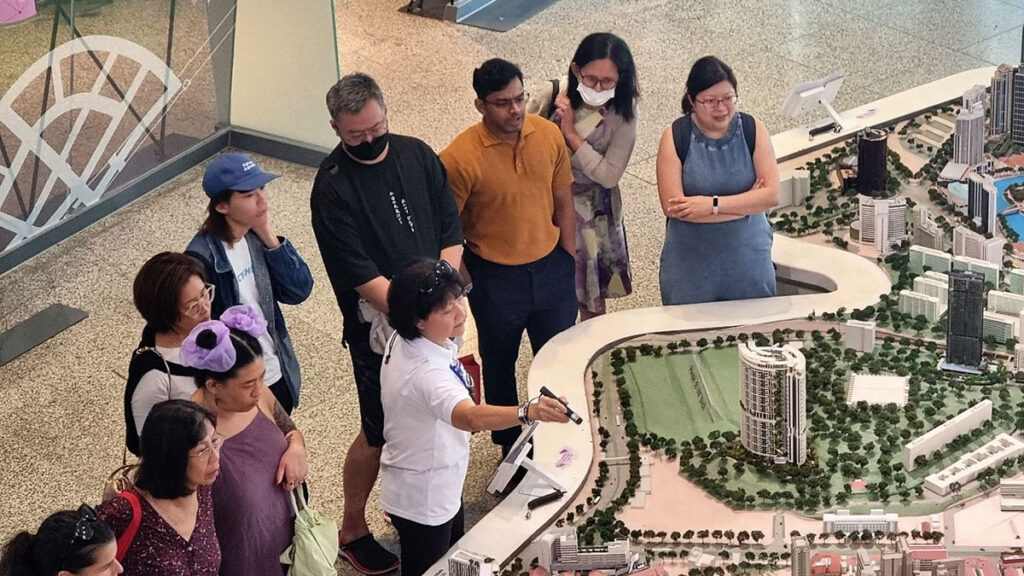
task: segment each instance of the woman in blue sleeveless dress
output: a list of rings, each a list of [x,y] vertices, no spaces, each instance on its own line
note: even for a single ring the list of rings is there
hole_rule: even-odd
[[[778,170],[769,135],[761,122],[736,110],[737,82],[732,70],[715,56],[706,56],[695,62],[688,77],[682,103],[684,115],[663,133],[657,157],[657,183],[663,211],[667,218],[665,240],[661,256],[660,285],[663,305],[669,305],[775,296],[776,292],[774,268],[771,260],[772,230],[764,213],[777,204],[779,184]]]

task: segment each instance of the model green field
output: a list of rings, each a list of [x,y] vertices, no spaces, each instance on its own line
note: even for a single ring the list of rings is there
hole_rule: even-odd
[[[859,354],[838,342],[838,335],[815,332],[802,344],[807,363],[807,404],[809,460],[805,467],[775,466],[751,457],[738,444],[740,424],[738,351],[735,346],[651,353],[631,353],[634,360],[621,363],[622,388],[628,392],[630,414],[638,432],[656,440],[650,443],[672,457],[678,453],[680,472],[734,508],[767,508],[785,506],[816,514],[840,505],[858,510],[883,505],[890,511],[927,515],[941,510],[953,500],[977,490],[977,482],[957,496],[941,500],[923,489],[924,477],[953,463],[960,455],[984,443],[1001,432],[1013,433],[1024,419],[1024,394],[1019,387],[1007,384],[1004,373],[966,383],[936,370],[936,354],[907,340],[885,342],[872,354]],[[909,473],[904,469],[902,446],[984,398],[991,398],[995,406],[992,422]],[[860,404],[850,407],[846,402],[850,376],[854,373],[894,373],[910,376],[910,402],[904,407]],[[868,483],[868,491],[852,494],[848,483],[858,478]],[[1015,461],[1000,471],[1004,475],[1017,470]],[[986,481],[986,486],[998,481],[997,476]]]

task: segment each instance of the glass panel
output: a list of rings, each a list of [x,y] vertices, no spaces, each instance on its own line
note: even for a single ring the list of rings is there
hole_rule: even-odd
[[[124,0],[3,0],[0,4],[0,168],[0,254],[84,208],[120,192],[128,182],[171,159],[228,124],[235,0],[188,1]]]

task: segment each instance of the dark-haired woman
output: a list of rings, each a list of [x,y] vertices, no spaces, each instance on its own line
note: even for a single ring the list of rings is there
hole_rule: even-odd
[[[629,161],[635,144],[637,123],[635,102],[639,95],[635,66],[630,50],[622,39],[610,33],[595,33],[584,38],[578,47],[570,65],[566,90],[556,97],[553,121],[558,124],[571,154],[574,182],[572,187],[576,219],[576,289],[581,318],[584,320],[606,312],[605,299],[625,296],[633,292],[619,183]]]
[[[204,270],[195,260],[181,253],[162,252],[149,259],[138,272],[133,283],[133,302],[146,323],[139,344],[131,358],[124,398],[127,449],[139,456],[139,436],[150,411],[159,402],[171,399],[187,399],[196,391],[195,370],[180,365],[180,344],[196,324],[210,319],[213,286],[206,284]]]
[[[202,260],[210,281],[216,288],[212,317],[218,317],[228,307],[243,304],[251,307],[266,321],[268,328],[260,340],[266,371],[265,382],[288,414],[298,405],[301,383],[299,366],[279,304],[297,305],[306,300],[312,291],[313,278],[307,265],[290,242],[272,231],[265,185],[279,176],[261,170],[252,158],[243,153],[227,153],[217,157],[207,167],[203,180],[203,188],[209,199],[208,215],[199,232],[188,245],[187,252]]]
[[[396,333],[386,351],[381,377],[385,443],[381,460],[381,503],[399,534],[401,549],[401,571],[403,576],[420,576],[463,535],[462,490],[468,466],[470,432],[510,428],[533,421],[568,422],[564,405],[553,399],[543,397],[537,402],[516,406],[475,405],[470,396],[471,383],[457,358],[457,348],[450,339],[462,335],[466,316],[462,278],[446,261],[419,260],[393,278],[388,293],[389,320]]]
[[[116,559],[117,545],[113,531],[105,522],[99,519],[92,508],[83,504],[77,511],[67,510],[54,513],[44,520],[34,535],[24,530],[18,533],[9,540],[0,551],[0,576],[115,576],[125,571]]]
[[[153,576],[212,576],[217,574],[222,559],[214,524],[211,486],[217,478],[219,469],[219,450],[222,440],[215,432],[216,420],[211,412],[187,400],[169,400],[154,406],[143,429],[141,459],[134,487],[97,507],[97,514],[110,524],[120,539],[137,519],[135,534],[125,548],[117,551],[127,574]]]
[[[226,310],[219,319],[198,325],[183,344],[183,362],[202,371],[203,385],[192,398],[216,413],[219,433],[225,438],[220,455],[220,476],[213,489],[217,536],[225,553],[220,573],[225,576],[248,574],[271,575],[285,573],[278,557],[290,544],[294,534],[294,515],[288,501],[288,492],[299,486],[307,475],[308,463],[303,436],[263,382],[265,370],[260,338],[266,331],[265,323],[256,311],[246,306],[235,306]]]
[[[774,267],[771,258],[772,230],[764,213],[777,204],[779,184],[778,170],[768,131],[761,122],[746,114],[737,112],[737,82],[733,71],[717,57],[707,56],[696,61],[690,71],[682,101],[684,116],[663,132],[657,157],[657,184],[662,207],[667,220],[660,270],[660,286],[663,305],[768,297],[776,294]]]

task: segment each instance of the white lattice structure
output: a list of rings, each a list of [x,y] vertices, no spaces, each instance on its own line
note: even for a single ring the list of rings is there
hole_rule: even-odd
[[[7,166],[0,166],[0,207],[23,203],[25,199],[12,200],[15,183],[22,170],[31,170],[36,158],[50,173],[35,194],[26,217],[0,210],[0,228],[12,232],[14,236],[6,248],[11,248],[59,221],[75,209],[93,204],[101,198],[127,163],[148,128],[158,120],[169,101],[182,89],[182,83],[170,68],[157,56],[142,46],[121,38],[110,36],[84,36],[60,45],[30,66],[0,99],[0,125],[13,134],[19,145]],[[62,68],[71,57],[86,58],[89,52],[102,56],[101,67],[92,84],[82,91],[66,94]],[[37,119],[28,121],[14,109],[23,92],[47,74],[51,74],[52,103]],[[95,145],[90,142],[91,152],[81,168],[76,169],[70,161],[70,154],[89,117],[98,114],[110,119]],[[141,118],[122,139],[114,140],[137,94],[144,84],[161,81],[164,92],[147,109],[138,111]],[[112,98],[102,91],[112,76],[111,70],[125,60],[138,67],[127,81],[122,73],[117,82],[128,85],[123,89],[124,98]],[[69,121],[73,122],[65,140],[58,146],[46,141],[42,136],[48,127],[57,120]],[[66,190],[66,194],[56,207],[51,206],[50,200]]]

